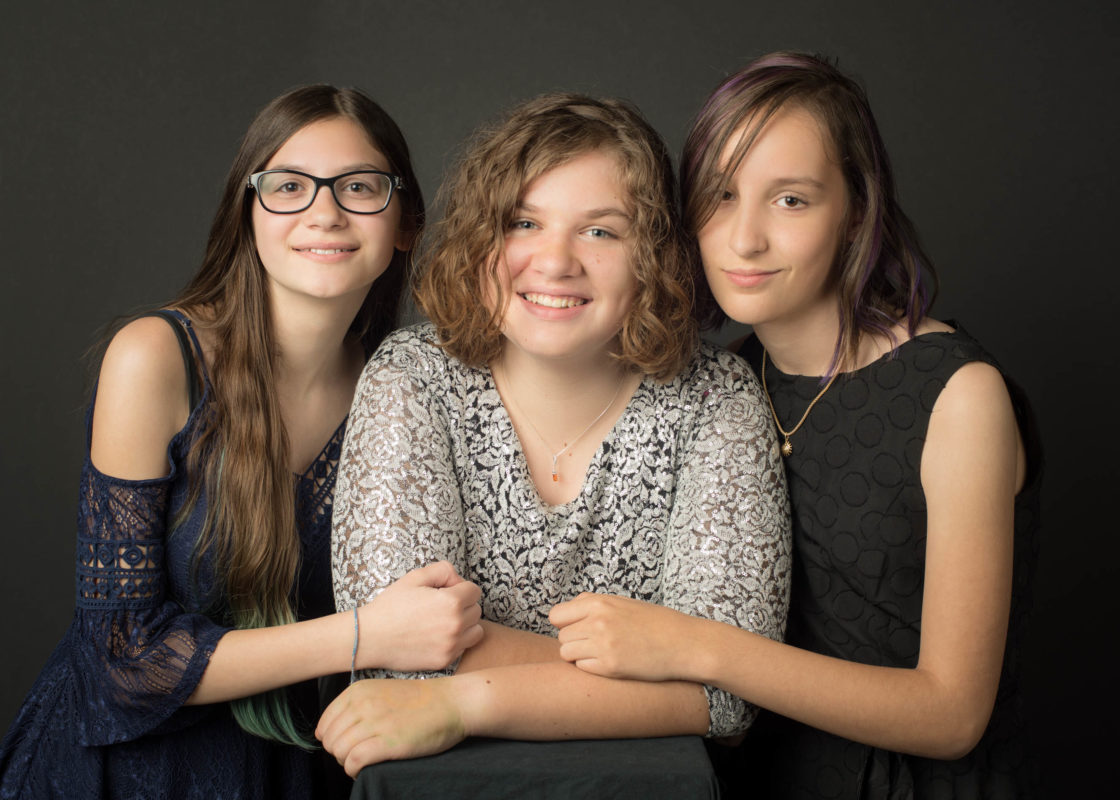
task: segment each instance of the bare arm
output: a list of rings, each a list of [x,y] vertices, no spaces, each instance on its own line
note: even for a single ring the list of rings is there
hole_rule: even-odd
[[[927,546],[920,657],[914,670],[868,666],[814,654],[724,625],[623,599],[586,596],[554,609],[554,621],[562,625],[563,657],[599,674],[708,681],[779,713],[839,735],[880,747],[936,758],[957,758],[972,749],[988,722],[998,684],[1009,609],[1012,551],[1013,499],[1024,473],[1024,455],[1003,379],[994,368],[976,362],[959,369],[938,398],[931,420],[920,470],[928,508]]]
[[[101,368],[91,434],[91,461],[103,473],[130,480],[159,478],[169,474],[168,444],[185,423],[189,414],[186,377],[178,344],[166,321],[155,318],[141,318],[120,331],[108,348]],[[358,654],[359,667],[405,663],[411,668],[444,666],[481,638],[477,587],[462,580],[448,563],[412,572],[375,601],[359,609],[364,636]],[[271,628],[227,631],[217,642],[202,676],[186,702],[193,705],[229,700],[349,668],[354,637],[352,612]]]
[[[363,680],[351,686],[326,709],[315,734],[353,777],[363,766],[385,760],[417,757],[443,751],[470,735],[539,740],[704,734],[708,727],[708,704],[701,686],[678,682],[653,683],[607,679],[583,672],[568,664],[553,662],[500,667],[431,680]]]
[[[478,586],[462,579],[448,562],[439,562],[411,571],[360,609],[359,646],[355,660],[356,668],[442,669],[482,637]],[[197,704],[224,701],[350,669],[354,640],[354,612],[346,611],[311,620],[262,629],[229,631],[218,643],[200,682],[188,703]]]
[[[553,637],[513,628],[483,619],[481,626],[485,633],[481,642],[464,653],[455,674],[461,674],[496,667],[546,662],[562,662],[559,641]]]

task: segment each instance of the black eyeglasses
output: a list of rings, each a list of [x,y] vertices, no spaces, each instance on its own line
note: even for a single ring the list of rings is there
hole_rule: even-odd
[[[330,178],[323,178],[292,170],[267,170],[251,174],[248,179],[248,186],[254,190],[262,207],[267,211],[278,214],[291,214],[303,211],[311,206],[321,187],[329,187],[335,201],[343,210],[358,214],[378,214],[389,205],[394,189],[403,191],[405,187],[399,176],[376,170],[361,170],[344,173]]]

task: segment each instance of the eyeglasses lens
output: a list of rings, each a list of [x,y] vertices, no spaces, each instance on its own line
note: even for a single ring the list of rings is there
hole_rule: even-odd
[[[355,172],[337,177],[331,186],[335,200],[345,210],[357,213],[377,213],[387,207],[393,186],[389,176],[372,172]],[[304,210],[312,204],[316,195],[317,183],[308,176],[292,172],[271,172],[260,176],[258,184],[258,194],[263,205],[267,210],[278,213],[291,213]]]

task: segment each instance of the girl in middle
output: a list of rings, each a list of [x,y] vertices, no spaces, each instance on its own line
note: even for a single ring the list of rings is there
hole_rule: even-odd
[[[754,709],[726,692],[686,682],[647,683],[600,678],[562,661],[548,613],[555,604],[587,591],[625,594],[781,639],[785,627],[790,569],[790,523],[783,471],[766,400],[744,362],[699,341],[691,313],[691,257],[680,233],[671,162],[663,142],[637,111],[624,102],[555,93],[527,102],[475,139],[444,190],[445,213],[423,260],[415,297],[432,322],[392,334],[366,367],[356,393],[340,464],[333,528],[333,579],[339,608],[360,605],[416,566],[444,558],[483,588],[484,639],[456,665],[428,681],[385,671],[351,685],[324,713],[316,734],[352,775],[368,763],[440,752],[468,735],[531,739],[659,736],[686,733],[723,737],[739,734],[752,722]]]

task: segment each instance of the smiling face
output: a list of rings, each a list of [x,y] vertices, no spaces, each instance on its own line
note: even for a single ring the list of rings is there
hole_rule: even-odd
[[[632,219],[617,157],[608,151],[596,150],[578,155],[534,179],[525,188],[505,236],[503,251],[499,258],[498,275],[509,299],[502,323],[507,353],[512,349],[539,358],[601,358],[612,350],[638,290],[632,264]]]
[[[257,251],[268,275],[274,304],[292,296],[323,299],[345,297],[361,299],[389,264],[395,248],[406,249],[407,237],[400,231],[401,213],[399,200],[395,195],[386,210],[374,215],[353,214],[338,207],[328,187],[322,187],[309,208],[294,214],[270,214],[254,199],[252,221]],[[388,161],[358,125],[342,116],[311,123],[290,136],[262,169],[291,169],[322,177],[329,177],[353,170],[368,169],[391,171]]]
[[[764,126],[740,163],[712,217],[701,228],[698,235],[704,269],[715,299],[731,319],[753,325],[756,330],[781,328],[804,333],[831,331],[834,339],[838,319],[835,293],[837,257],[848,236],[849,198],[844,176],[817,120],[799,105],[780,109]],[[730,139],[722,158],[726,163],[742,135],[742,130]]]

